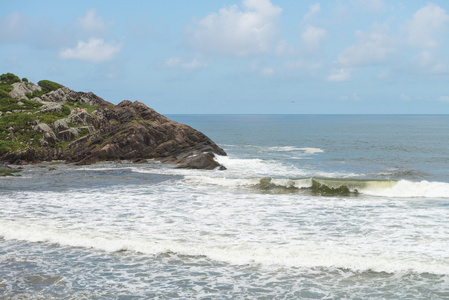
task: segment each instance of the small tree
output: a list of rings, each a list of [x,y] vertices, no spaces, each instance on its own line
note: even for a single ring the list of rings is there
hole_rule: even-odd
[[[12,73],[8,73],[0,75],[0,80],[2,83],[9,84],[9,85],[15,83],[15,82],[19,82],[21,81],[20,78]]]

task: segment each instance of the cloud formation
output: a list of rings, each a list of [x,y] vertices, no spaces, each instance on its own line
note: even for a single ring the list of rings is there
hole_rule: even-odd
[[[418,54],[414,58],[414,65],[426,73],[431,74],[449,74],[449,65],[446,59],[440,57],[431,51],[424,50]]]
[[[98,63],[108,61],[114,59],[116,55],[120,52],[122,48],[121,45],[116,45],[105,43],[103,39],[91,38],[87,43],[80,40],[75,47],[62,49],[59,53],[59,57],[62,59],[72,59],[85,61],[90,62]]]
[[[340,69],[336,69],[332,70],[330,75],[327,77],[327,81],[334,82],[340,82],[348,80],[350,77],[350,71],[346,69],[342,68]]]
[[[449,102],[449,96],[442,96],[438,98],[438,101],[445,102]]]
[[[440,44],[441,38],[446,30],[449,20],[449,16],[444,9],[434,4],[430,3],[418,10],[413,16],[412,20],[408,24],[408,40],[409,44],[420,48],[435,48]]]
[[[16,41],[24,38],[27,32],[27,28],[32,22],[32,20],[28,18],[23,16],[17,12],[12,12],[12,13],[4,17],[0,20],[0,40],[5,41]]]
[[[308,25],[304,28],[304,29],[301,35],[301,38],[308,52],[310,52],[315,51],[319,49],[323,40],[327,37],[327,32],[325,29]]]
[[[220,9],[218,13],[213,13],[198,21],[187,29],[186,36],[186,41],[188,45],[199,51],[234,55],[243,57],[268,51],[271,43],[277,32],[277,28],[276,23],[281,13],[282,9],[274,5],[268,0],[243,0],[242,5],[244,10],[240,10],[238,6],[234,5]]]
[[[308,21],[316,14],[321,11],[321,7],[319,3],[311,5],[310,4],[308,12],[304,16],[304,21]]]
[[[368,12],[372,12],[373,13],[382,11],[385,9],[385,5],[382,0],[356,0],[356,2],[355,4],[357,9]]]
[[[86,33],[90,35],[100,36],[105,34],[109,29],[110,26],[106,25],[103,21],[102,18],[97,16],[97,11],[94,9],[90,9],[88,10],[87,10],[85,15],[77,19],[77,25]]]
[[[164,65],[169,68],[178,69],[182,69],[186,71],[195,71],[199,69],[204,68],[208,66],[208,64],[196,58],[191,59],[187,59],[179,57],[172,57],[167,60]]]
[[[356,34],[357,40],[356,44],[347,47],[337,57],[337,63],[343,67],[354,67],[372,64],[377,64],[385,62],[390,54],[396,53],[394,39],[383,33],[379,32],[373,32],[365,33],[361,31],[357,31]]]

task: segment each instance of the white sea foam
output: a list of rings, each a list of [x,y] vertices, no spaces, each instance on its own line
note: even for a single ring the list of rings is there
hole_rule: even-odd
[[[269,147],[266,149],[271,151],[288,152],[301,152],[305,154],[311,154],[322,153],[325,151],[319,148],[305,147],[304,147],[282,146],[284,147]]]
[[[230,155],[231,156],[217,156],[216,158],[218,162],[228,168],[223,176],[230,177],[248,178],[259,177],[290,178],[297,178],[317,176],[322,177],[331,177],[341,178],[354,177],[359,175],[352,173],[334,172],[330,172],[311,169],[301,168],[295,165],[288,163],[283,163],[277,160],[271,159],[243,159],[234,157]]]
[[[391,253],[361,253],[355,248],[324,243],[308,242],[297,244],[284,245],[264,244],[250,242],[239,244],[223,244],[214,240],[201,244],[185,241],[141,239],[135,239],[86,230],[73,230],[51,229],[41,225],[26,224],[10,221],[0,221],[0,236],[7,240],[19,240],[31,242],[42,242],[58,244],[64,246],[88,248],[109,252],[124,251],[131,251],[145,254],[154,255],[172,252],[180,255],[197,256],[205,256],[210,259],[237,265],[255,264],[263,266],[313,268],[319,267],[352,269],[354,271],[365,271],[370,270],[378,272],[411,272],[449,275],[449,262],[415,257],[403,257],[399,254]]]
[[[415,182],[407,180],[400,180],[394,185],[390,187],[380,187],[372,186],[363,190],[363,193],[371,195],[379,196],[396,197],[408,197],[406,198],[415,197],[442,198],[449,198],[449,183],[439,182],[433,182],[425,181]]]

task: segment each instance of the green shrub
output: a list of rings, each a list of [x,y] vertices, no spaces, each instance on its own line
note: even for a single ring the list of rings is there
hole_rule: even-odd
[[[40,86],[45,93],[52,91],[54,91],[64,86],[52,81],[46,80],[42,80],[38,82],[38,86]]]
[[[68,142],[61,141],[57,143],[56,142],[55,148],[60,148],[64,149],[68,146],[67,145],[71,144]]]
[[[21,82],[20,78],[17,76],[11,73],[8,73],[0,75],[0,81],[2,81],[2,83],[10,85],[17,82]]]
[[[22,176],[19,174],[15,174],[22,171],[23,170],[18,169],[11,169],[1,168],[0,171],[0,176]]]
[[[0,140],[0,156],[2,156],[10,151],[14,151],[20,148],[20,143],[18,142],[10,141]]]
[[[12,127],[17,131],[21,130],[22,129],[31,129],[31,122],[35,121],[37,118],[37,116],[33,114],[23,113],[12,113],[6,115],[1,118],[0,119],[0,129],[6,130],[11,127]]]
[[[1,90],[8,93],[9,96],[9,91],[10,93],[13,89],[14,88],[10,85],[7,85],[3,84],[1,85],[0,86],[0,90]]]
[[[39,108],[44,104],[34,101],[33,101],[26,99],[20,99],[21,102],[25,104],[22,107],[22,108],[27,109],[35,109]]]
[[[63,106],[61,111],[51,112],[40,115],[39,118],[42,123],[50,124],[56,121],[56,120],[64,118],[70,114],[70,110],[68,107],[64,106]]]
[[[71,111],[70,108],[64,105],[63,107],[62,105],[62,111],[61,111],[64,116],[66,116],[70,115]]]
[[[28,98],[31,99],[35,97],[40,97],[44,94],[48,92],[43,90],[38,91],[40,90],[34,90],[33,93],[30,94],[30,96],[27,95]]]
[[[18,100],[10,98],[5,97],[0,100],[0,111],[4,112],[22,109],[22,106],[18,105]]]
[[[0,88],[0,99],[7,98],[11,98],[11,97],[8,91],[5,90]]]
[[[27,83],[29,82],[27,78],[22,78],[22,82]]]
[[[82,128],[79,133],[78,138],[85,136],[89,134],[89,132],[86,128]]]
[[[30,145],[37,147],[41,146],[39,145],[39,139],[43,137],[32,129],[32,122],[36,120],[37,116],[33,114],[23,113],[11,113],[0,118],[0,155],[4,155],[6,153],[10,151],[14,151],[25,148]],[[10,128],[13,128],[14,132],[13,137],[9,131]]]
[[[29,95],[26,96],[30,99],[31,99],[35,97],[40,97],[45,94],[49,92],[54,91],[64,86],[59,84],[58,83],[47,80],[42,80],[38,82],[38,86],[42,87],[40,91],[38,90],[33,91],[33,93]]]

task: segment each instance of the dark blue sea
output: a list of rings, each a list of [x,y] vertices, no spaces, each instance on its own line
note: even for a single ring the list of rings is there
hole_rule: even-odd
[[[0,177],[0,299],[449,299],[449,115],[168,115],[174,120],[202,131],[226,151],[228,156],[216,158],[228,169],[224,171],[184,170],[150,160],[144,164],[106,162],[88,166],[74,166],[55,161],[24,167],[20,177]]]

